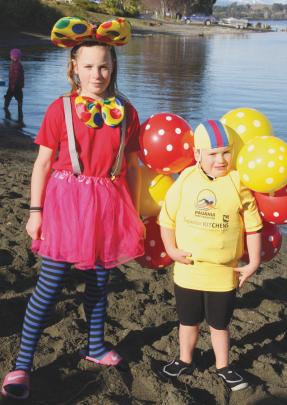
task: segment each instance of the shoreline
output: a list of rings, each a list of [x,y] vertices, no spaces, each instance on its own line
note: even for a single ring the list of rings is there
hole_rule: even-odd
[[[146,21],[136,24],[132,23],[132,36],[147,35],[165,35],[188,36],[199,36],[222,35],[230,34],[239,35],[257,32],[265,33],[270,31],[247,29],[242,30],[226,26],[214,25],[207,26],[199,24],[190,24],[166,22],[152,20],[150,21]],[[16,42],[18,47],[25,46],[33,46],[43,44],[51,44],[50,35],[35,32],[23,31],[4,31],[0,29],[0,46],[2,47],[11,46],[11,43]]]
[[[111,271],[110,275],[106,329],[106,340],[117,349],[129,364],[128,371],[122,372],[114,368],[106,368],[80,360],[78,353],[86,344],[86,326],[83,308],[81,304],[84,287],[80,272],[71,270],[60,300],[56,306],[54,315],[41,337],[35,357],[34,369],[31,377],[32,397],[22,403],[31,405],[82,404],[117,405],[121,404],[154,405],[203,405],[209,404],[232,405],[279,405],[287,402],[287,343],[286,334],[287,308],[286,304],[287,278],[286,272],[287,252],[287,240],[284,236],[283,245],[279,254],[270,262],[263,265],[238,294],[233,320],[230,328],[232,336],[230,354],[231,360],[244,370],[251,387],[239,392],[229,392],[215,374],[214,359],[207,325],[203,323],[195,355],[196,368],[192,376],[181,376],[174,382],[162,382],[152,371],[155,365],[175,357],[178,352],[178,325],[173,291],[172,268],[157,271],[143,268],[136,262],[132,262]],[[6,127],[0,123],[0,217],[1,229],[0,250],[1,308],[0,321],[2,326],[0,336],[1,356],[0,379],[11,369],[18,349],[21,327],[25,308],[36,281],[40,266],[39,258],[30,252],[30,240],[25,231],[25,224],[28,216],[31,170],[38,148],[31,139],[21,134],[21,130]]]

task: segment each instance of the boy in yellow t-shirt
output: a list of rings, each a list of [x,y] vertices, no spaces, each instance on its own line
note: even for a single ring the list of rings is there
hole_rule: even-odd
[[[229,366],[229,331],[228,326],[233,313],[236,291],[239,282],[239,288],[256,271],[260,263],[261,238],[260,231],[262,224],[254,198],[249,190],[240,183],[238,172],[231,170],[234,139],[230,130],[219,121],[211,119],[201,124],[196,128],[194,136],[196,165],[185,169],[169,190],[159,217],[162,238],[168,255],[175,261],[174,275],[176,306],[180,324],[179,331],[180,357],[168,363],[158,372],[163,376],[176,377],[184,373],[191,373],[193,369],[192,359],[199,332],[199,326],[205,317],[210,329],[212,345],[215,354],[217,374],[221,377],[231,390],[235,391],[245,388],[249,385],[239,373]],[[250,264],[238,268],[237,263],[242,255],[244,233],[246,233]]]

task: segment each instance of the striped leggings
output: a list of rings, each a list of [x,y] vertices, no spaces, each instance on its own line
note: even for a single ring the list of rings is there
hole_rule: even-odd
[[[42,258],[42,265],[38,281],[35,289],[30,299],[26,311],[22,331],[19,354],[16,360],[16,370],[20,370],[30,371],[32,367],[33,359],[37,344],[42,332],[50,318],[51,314],[63,287],[65,277],[70,268],[70,263],[56,262],[46,258]],[[107,297],[107,292],[106,287],[110,272],[99,266],[94,270],[90,270],[82,271],[85,281],[84,304],[84,309],[88,325],[88,347],[87,354],[100,360],[107,352],[104,341],[104,327],[106,315]]]

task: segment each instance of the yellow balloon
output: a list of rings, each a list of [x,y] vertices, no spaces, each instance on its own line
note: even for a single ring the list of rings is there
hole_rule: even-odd
[[[258,136],[270,136],[274,135],[271,123],[266,116],[257,110],[249,108],[237,108],[226,113],[220,120],[222,123],[235,130],[242,140],[245,143]]]
[[[140,215],[145,216],[154,216],[158,215],[162,205],[165,198],[166,193],[175,180],[172,177],[168,175],[159,174],[151,170],[145,166],[141,166],[140,169],[141,170],[142,182],[140,201]]]
[[[267,193],[279,190],[280,189],[287,184],[287,144],[282,140],[276,137],[270,136],[263,136],[261,137],[257,137],[246,143],[238,154],[237,163],[237,169],[243,184],[252,190],[263,193]]]
[[[234,141],[233,146],[233,153],[232,157],[231,168],[234,169],[236,168],[237,157],[244,144],[241,138],[236,132],[233,128],[232,128],[227,125],[225,125],[226,129],[231,133]]]

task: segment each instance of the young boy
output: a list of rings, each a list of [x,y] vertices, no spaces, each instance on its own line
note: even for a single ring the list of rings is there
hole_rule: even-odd
[[[9,104],[14,96],[18,103],[18,120],[20,123],[23,119],[23,109],[22,111],[23,97],[24,77],[24,72],[23,67],[20,61],[22,54],[20,49],[16,48],[10,50],[10,58],[12,62],[9,68],[9,83],[6,95],[4,97],[5,101],[4,103],[4,107],[6,118],[10,119]]]
[[[184,170],[168,192],[159,217],[162,238],[168,255],[175,261],[174,275],[176,306],[180,324],[179,331],[180,357],[166,364],[159,372],[165,376],[176,377],[184,373],[191,373],[193,368],[192,359],[198,336],[200,324],[205,317],[210,329],[211,340],[216,360],[216,372],[233,391],[245,388],[249,385],[239,373],[229,366],[229,331],[228,326],[233,313],[236,291],[239,282],[239,288],[255,272],[260,263],[261,237],[259,231],[262,227],[262,222],[257,209],[255,201],[250,191],[240,183],[238,172],[231,170],[234,140],[231,131],[218,120],[210,120],[198,125],[194,134],[196,166],[190,167]],[[244,231],[247,236],[247,246],[250,260],[248,265],[237,268],[237,261],[242,255],[244,245],[243,241]]]

